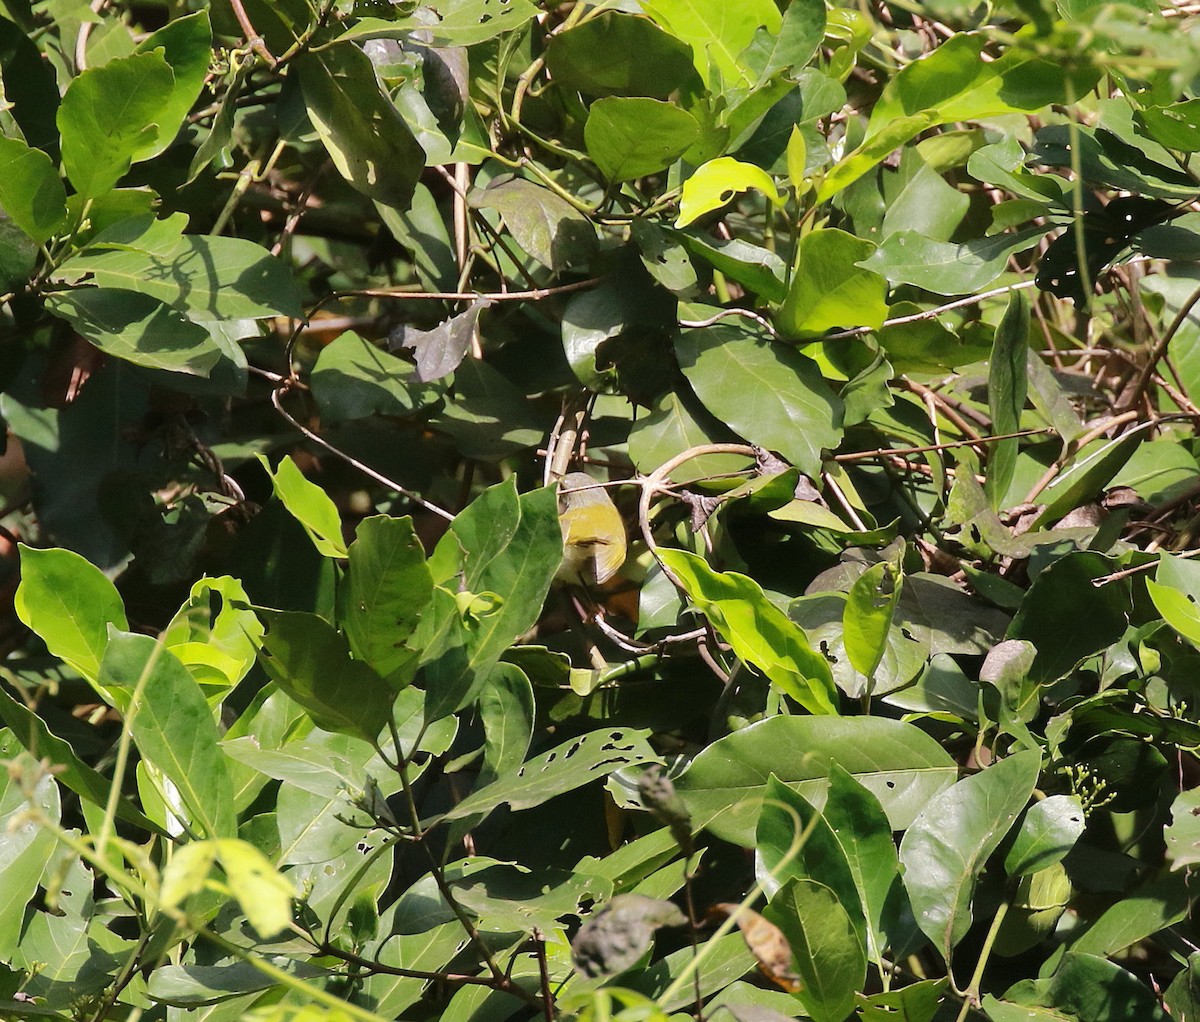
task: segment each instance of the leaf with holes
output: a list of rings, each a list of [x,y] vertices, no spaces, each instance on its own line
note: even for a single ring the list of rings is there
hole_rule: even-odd
[[[505,803],[514,811],[532,808],[554,797],[606,776],[620,767],[660,761],[647,741],[650,731],[622,728],[609,728],[586,733],[526,762],[519,768],[469,796],[439,819],[444,822],[491,810]]]

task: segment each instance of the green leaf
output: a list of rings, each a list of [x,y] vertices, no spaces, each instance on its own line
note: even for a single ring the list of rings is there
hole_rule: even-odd
[[[343,537],[341,519],[336,506],[325,491],[305,477],[290,456],[285,456],[273,473],[266,458],[259,454],[259,460],[271,478],[274,492],[291,514],[300,522],[318,550],[324,557],[347,558],[348,551]]]
[[[163,908],[181,908],[191,896],[204,890],[213,866],[219,862],[223,870],[225,882],[251,925],[260,936],[270,937],[288,927],[292,920],[292,900],[296,893],[292,884],[277,872],[262,851],[242,839],[223,838],[189,843],[176,851],[163,872],[160,897]]]
[[[621,728],[606,728],[581,735],[529,760],[514,771],[505,775],[468,796],[439,818],[442,823],[490,811],[505,804],[514,812],[535,807],[554,797],[604,777],[620,767],[659,761],[646,739],[649,731]]]
[[[599,97],[628,96],[664,99],[696,78],[690,47],[680,39],[662,30],[650,20],[615,11],[605,11],[571,29],[553,34],[546,49],[546,65],[552,79],[557,85]]]
[[[1052,795],[1034,804],[1025,814],[1014,841],[1005,858],[1005,871],[1011,876],[1021,876],[1042,870],[1062,860],[1082,835],[1085,825],[1083,809],[1078,797],[1073,795]]]
[[[217,857],[225,873],[227,884],[250,924],[260,936],[267,937],[277,934],[289,927],[292,921],[292,900],[296,895],[293,883],[279,873],[261,851],[244,840],[232,839],[217,840]]]
[[[55,118],[60,102],[60,92],[53,64],[44,58],[32,36],[32,21],[26,21],[22,27],[6,16],[0,19],[0,71],[6,105],[15,125],[16,131],[5,131],[5,135],[20,136],[32,147],[42,150],[54,159],[58,157],[59,139]]]
[[[59,825],[61,814],[59,789],[50,773],[41,773],[28,798],[16,779],[6,778],[0,796],[0,954],[7,962],[12,960],[26,925],[26,907],[37,891],[40,880],[58,843],[52,829],[43,826],[29,811],[31,804],[53,825]],[[6,759],[17,754],[19,747],[12,736],[0,731],[0,749]],[[32,763],[21,761],[25,769],[31,770]]]
[[[865,982],[867,961],[865,954],[844,907],[829,888],[813,880],[795,878],[784,887],[765,910],[765,916],[782,930],[791,947],[796,969],[803,983],[796,995],[814,1022],[843,1022],[853,1008],[856,994]]]
[[[583,133],[588,152],[606,178],[613,181],[626,181],[662,171],[676,161],[699,137],[699,124],[693,116],[675,105],[653,99],[612,97],[598,100],[591,105]]]
[[[1116,569],[1114,562],[1096,553],[1076,551],[1061,557],[1040,573],[1026,595],[1008,631],[1008,638],[1026,639],[1039,650],[1029,677],[1038,682],[1050,682],[1067,674],[1083,659],[1111,645],[1124,633],[1131,608],[1129,590],[1118,582],[1098,587],[1092,582]]]
[[[885,238],[900,230],[911,230],[937,241],[948,241],[964,219],[970,204],[969,197],[951,186],[930,166],[922,162],[916,171],[911,173],[902,189],[890,197],[881,228],[881,236]]]
[[[1200,789],[1192,788],[1176,796],[1171,805],[1171,820],[1162,833],[1167,846],[1167,856],[1173,870],[1200,863]]]
[[[641,471],[648,473],[671,458],[695,446],[737,439],[716,419],[702,407],[685,387],[683,392],[669,392],[659,399],[648,414],[634,422],[630,432],[630,456]],[[746,467],[748,459],[734,455],[705,455],[688,461],[671,474],[674,481],[682,483],[708,476],[740,471]]]
[[[777,316],[777,325],[789,338],[804,338],[817,336],[831,329],[864,326],[878,329],[888,317],[887,281],[877,273],[860,267],[875,251],[874,244],[832,228],[811,231],[801,239],[796,256],[796,268],[787,298]]]
[[[1168,872],[1153,876],[1145,883],[1123,894],[1122,898],[1100,915],[1071,945],[1070,952],[1105,957],[1112,956],[1163,930],[1173,926],[1188,917],[1191,907],[1190,884],[1186,873]]]
[[[715,91],[720,81],[731,84],[750,84],[748,68],[741,59],[742,51],[749,45],[758,29],[763,26],[772,36],[779,33],[782,21],[779,11],[772,0],[752,0],[732,5],[720,0],[648,0],[643,6],[647,13],[665,29],[691,47],[696,68]]]
[[[375,18],[362,18],[340,39],[379,38],[391,35],[407,40],[415,30],[428,38],[426,45],[433,47],[466,47],[490,40],[503,33],[518,30],[539,13],[539,8],[528,0],[448,0],[437,5],[438,18],[431,25],[428,19],[418,15],[390,20]]]
[[[849,862],[835,830],[807,800],[792,788],[771,775],[768,781],[756,830],[756,871],[769,901],[792,879],[815,879],[830,889],[846,913],[861,946],[866,949],[866,924],[863,906]]]
[[[597,244],[595,230],[590,221],[572,205],[549,189],[522,178],[502,175],[491,180],[486,188],[473,191],[468,196],[469,203],[476,208],[497,210],[504,219],[504,223],[522,249],[545,266],[555,270],[560,270],[586,263],[592,256]]]
[[[331,422],[358,419],[374,414],[405,416],[435,403],[445,387],[420,383],[413,365],[370,343],[352,330],[346,330],[320,351],[310,377],[310,386],[324,418]]]
[[[100,287],[136,291],[180,310],[190,310],[200,319],[252,319],[281,315],[299,317],[303,312],[298,290],[287,265],[253,242],[230,238],[180,234],[186,221],[178,215],[161,221],[147,214],[117,222],[92,238],[86,252],[65,261],[55,272],[55,279],[75,283],[85,280]]]
[[[988,400],[993,436],[1019,432],[1021,414],[1026,401],[1028,382],[1026,367],[1029,353],[1028,340],[1030,312],[1025,292],[1013,291],[1007,309],[995,333],[989,367]],[[1013,438],[989,445],[988,472],[984,488],[993,509],[1000,510],[1016,468],[1020,439]]]
[[[702,233],[677,232],[664,228],[668,235],[678,239],[690,254],[706,262],[729,278],[743,284],[756,294],[772,302],[782,302],[788,293],[785,281],[786,267],[782,259],[774,252],[737,238],[726,240],[711,238]]]
[[[942,1002],[943,995],[949,981],[944,978],[937,980],[926,980],[915,983],[898,990],[868,995],[857,994],[857,1009],[861,1022],[932,1022]]]
[[[340,619],[354,657],[368,664],[394,687],[409,684],[415,671],[418,652],[406,646],[432,593],[433,583],[421,544],[414,531],[412,519],[373,515],[358,524],[354,541],[348,549],[349,566],[344,583],[344,607]]]
[[[513,476],[506,481],[489,488],[457,516],[450,530],[439,543],[431,560],[435,584],[442,585],[461,572],[462,580],[455,588],[474,595],[491,594],[487,613],[463,615],[443,599],[444,613],[426,613],[430,628],[444,626],[450,642],[445,650],[418,635],[426,651],[426,717],[433,721],[467,704],[485,683],[488,674],[503,652],[536,622],[562,557],[562,535],[559,523],[555,487],[545,487],[518,497]]]
[[[172,653],[154,638],[110,628],[109,640],[101,665],[99,682],[117,695],[139,753],[174,785],[194,831],[206,837],[232,837],[238,833],[231,778],[219,745],[216,723],[199,685]]]
[[[981,772],[956,783],[929,802],[906,832],[899,848],[905,882],[918,926],[935,944],[946,960],[968,931],[972,922],[971,904],[976,882],[988,859],[1014,823],[1033,792],[1041,767],[1041,753],[1033,749],[1012,755]]]
[[[860,265],[885,277],[894,284],[910,284],[941,295],[969,294],[986,288],[1003,273],[1010,257],[1031,247],[1045,236],[1045,228],[1031,227],[1015,233],[973,239],[960,243],[945,243],[926,238],[912,231],[899,231],[891,235]]]
[[[876,672],[888,649],[888,638],[902,591],[903,575],[889,562],[881,562],[869,568],[855,580],[848,593],[843,618],[843,633],[846,652],[855,670],[868,678],[868,695]]]
[[[1087,1022],[1170,1022],[1170,1018],[1162,1009],[1156,996],[1145,983],[1127,971],[1102,958],[1087,954],[1068,953],[1062,958],[1052,976],[1045,979],[1025,980],[1009,988],[1000,1002],[990,995],[983,1001],[989,1017],[999,1022],[1021,1022],[1027,1018],[1057,1020],[1065,1017]],[[1010,1012],[1004,1002],[1011,1002],[1017,1007]],[[1035,1015],[1031,1009],[1052,1009]]]
[[[810,647],[803,631],[767,599],[757,582],[737,572],[714,572],[702,557],[680,550],[659,550],[658,555],[666,569],[677,577],[691,600],[705,615],[741,660],[763,672],[779,690],[794,699],[811,713],[837,714],[837,695],[827,662]]]
[[[1161,552],[1154,580],[1146,581],[1147,590],[1156,608],[1168,625],[1194,646],[1200,646],[1200,567],[1184,559]]]
[[[40,150],[31,148],[17,139],[0,137],[0,206],[11,220],[35,242],[40,244],[55,234],[64,223],[67,214],[65,189],[50,158]]]
[[[97,680],[112,624],[124,632],[128,627],[124,605],[114,585],[101,571],[80,555],[65,549],[38,550],[21,544],[20,548],[21,562],[21,581],[15,596],[15,609],[22,622],[42,638],[49,651],[93,683]]]
[[[171,145],[186,117],[202,91],[212,57],[212,31],[207,9],[172,20],[149,35],[138,44],[135,53],[147,53],[159,50],[173,73],[174,82],[168,93],[159,96],[155,119],[156,136],[154,145],[140,160],[160,155]]]
[[[401,210],[408,209],[426,157],[398,110],[383,92],[370,58],[355,45],[338,45],[297,59],[290,70],[298,76],[309,119],[341,175],[358,191],[383,204]]]
[[[750,725],[705,747],[675,783],[697,827],[704,827],[718,837],[751,848],[768,778],[773,774],[819,808],[824,805],[829,788],[829,763],[834,760],[879,799],[893,830],[906,829],[929,800],[955,782],[957,766],[936,740],[911,724],[882,718],[778,716]]]
[[[100,67],[83,71],[69,84],[58,110],[57,122],[62,138],[62,158],[67,177],[84,198],[94,198],[114,187],[130,168],[131,163],[152,156],[157,143],[157,126],[164,96],[170,94],[174,85],[174,75],[161,53],[143,53],[112,60]]]
[[[681,333],[675,345],[681,369],[705,407],[749,442],[777,452],[805,475],[819,475],[824,451],[836,449],[841,440],[842,403],[822,377],[815,363],[789,346],[763,339],[739,324],[725,322]],[[707,307],[690,307],[705,312]]]
[[[155,298],[132,290],[87,287],[70,291],[51,293],[46,296],[47,310],[66,320],[88,341],[107,354],[140,366],[207,378],[224,356],[220,347],[204,328]]]
[[[783,13],[782,23],[777,31],[759,28],[753,41],[741,56],[741,60],[755,70],[761,85],[781,73],[787,78],[793,80],[811,59],[823,40],[826,29],[826,12],[824,3],[819,0],[790,0]]]
[[[829,198],[858,179],[893,151],[927,129],[940,124],[980,119],[1018,112],[1032,113],[1051,103],[1066,101],[1069,87],[1077,97],[1085,94],[1099,76],[1097,71],[1064,66],[1016,43],[997,59],[988,62],[980,58],[986,41],[982,36],[960,33],[901,70],[889,81],[873,109],[864,142],[827,173],[818,190],[818,202]]]
[[[242,680],[254,664],[264,628],[249,607],[250,600],[240,581],[227,576],[201,579],[192,586],[188,599],[175,614],[162,636],[163,641],[193,674],[204,688],[215,688],[221,698]]]
[[[868,960],[879,963],[886,947],[903,948],[912,934],[913,926],[901,877],[897,852],[888,818],[876,796],[836,761],[830,761],[828,796],[822,814],[841,846],[857,888],[865,916]]]
[[[1042,528],[1054,522],[1082,504],[1096,497],[1123,468],[1141,444],[1145,442],[1146,424],[1134,427],[1122,435],[1089,443],[1074,454],[1067,466],[1043,492],[1039,498],[1046,505],[1033,524],[1033,528]]]
[[[787,199],[778,190],[772,177],[760,168],[752,164],[741,162],[731,157],[722,157],[708,161],[698,168],[684,183],[679,207],[680,213],[674,227],[681,228],[728,203],[737,193],[751,189],[761,191],[775,206],[782,206]]]
[[[488,684],[479,697],[479,717],[484,730],[484,764],[480,776],[480,787],[520,767],[524,760],[534,733],[535,703],[532,687],[525,673],[516,665],[501,662],[490,674]]]
[[[304,707],[316,725],[325,730],[358,737],[373,745],[392,711],[394,693],[370,666],[351,658],[348,643],[328,622],[315,614],[260,610],[269,628],[263,640],[262,665],[283,691]]]
[[[107,806],[112,782],[79,758],[70,744],[53,734],[38,715],[0,688],[0,718],[30,754],[46,758],[53,766],[55,778],[66,787],[92,805],[103,808]],[[159,828],[123,795],[118,795],[115,807],[116,818],[151,832],[159,832]]]

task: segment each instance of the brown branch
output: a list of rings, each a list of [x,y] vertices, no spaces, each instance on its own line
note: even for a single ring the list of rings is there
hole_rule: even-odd
[[[233,10],[238,23],[246,37],[247,44],[273,69],[277,66],[278,62],[266,46],[264,40],[255,29],[244,7],[242,0],[230,0],[230,4]]]

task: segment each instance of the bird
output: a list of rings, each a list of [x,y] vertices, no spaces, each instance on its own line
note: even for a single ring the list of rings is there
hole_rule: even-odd
[[[627,547],[625,525],[616,506],[606,490],[585,472],[571,472],[559,481],[559,512],[564,544],[564,557],[556,577],[560,582],[604,584],[617,572],[625,560]]]

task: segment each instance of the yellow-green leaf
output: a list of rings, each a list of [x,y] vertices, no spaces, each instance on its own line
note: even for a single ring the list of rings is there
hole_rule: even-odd
[[[772,177],[759,167],[728,157],[721,157],[704,163],[683,185],[680,207],[680,214],[675,226],[684,227],[706,214],[724,205],[737,193],[751,189],[761,190],[776,206],[782,205],[786,199],[778,190]]]

